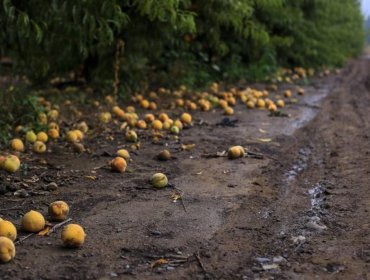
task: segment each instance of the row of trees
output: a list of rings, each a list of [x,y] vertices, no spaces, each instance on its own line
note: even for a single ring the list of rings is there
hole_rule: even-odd
[[[122,57],[121,74],[125,83],[131,86],[144,79],[149,79],[158,82],[169,81],[194,85],[200,85],[211,78],[224,79],[237,79],[241,77],[252,79],[260,78],[272,71],[277,65],[313,67],[342,65],[349,57],[359,54],[362,50],[364,39],[363,21],[358,0],[155,0],[62,0],[41,1],[4,0],[0,12],[0,54],[9,55],[16,61],[17,69],[28,74],[35,80],[40,80],[72,70],[80,69],[81,74],[88,80],[105,79],[113,77],[113,67],[118,45],[124,46],[120,53]]]

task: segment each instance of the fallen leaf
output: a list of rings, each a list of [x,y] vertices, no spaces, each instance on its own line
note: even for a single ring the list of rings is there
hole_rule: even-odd
[[[259,141],[264,142],[270,142],[273,140],[270,138],[258,138]]]
[[[97,180],[97,177],[96,176],[88,175],[84,177],[87,179],[93,180]]]
[[[181,150],[189,150],[193,149],[196,145],[194,144],[182,144],[181,146]]]
[[[168,264],[168,260],[164,259],[165,258],[161,258],[151,263],[151,269],[153,269],[158,266],[165,265],[163,264]]]
[[[51,228],[51,226],[46,226],[44,229],[39,232],[38,233],[39,236],[44,236],[48,234]]]
[[[267,133],[267,131],[263,129],[259,129],[259,132],[262,133]]]
[[[173,193],[171,196],[172,199],[174,203],[181,199],[182,198],[180,194],[178,193]]]

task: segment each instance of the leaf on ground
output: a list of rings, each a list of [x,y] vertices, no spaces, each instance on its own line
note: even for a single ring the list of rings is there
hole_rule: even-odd
[[[197,145],[193,144],[182,144],[181,146],[181,150],[185,150],[183,151],[188,150],[194,149],[193,148]]]
[[[259,129],[260,134],[261,133],[265,133],[263,134],[267,133],[267,131],[263,129]]]
[[[38,231],[38,236],[43,236],[47,235],[52,227],[50,226],[46,226],[44,229],[39,232]]]
[[[170,263],[169,262],[169,261],[163,258],[161,258],[151,263],[151,269],[155,269],[154,268],[162,265]]]
[[[221,157],[223,157],[227,155],[227,152],[225,151],[221,151],[223,152],[218,152],[217,151],[216,156]]]
[[[96,176],[88,175],[84,177],[87,179],[92,180],[94,181],[98,179],[97,178]]]
[[[264,142],[270,142],[273,140],[270,138],[258,138],[259,141]]]
[[[177,192],[173,192],[171,195],[171,199],[172,199],[174,203],[181,199],[182,199],[182,198],[181,194]]]

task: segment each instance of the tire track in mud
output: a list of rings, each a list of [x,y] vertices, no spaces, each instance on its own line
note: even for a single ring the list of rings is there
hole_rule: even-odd
[[[260,189],[260,194],[253,195],[235,211],[230,216],[222,228],[200,250],[206,272],[202,272],[195,263],[180,272],[184,279],[197,274],[199,278],[232,279],[257,279],[261,278],[282,279],[368,279],[370,275],[370,223],[367,218],[370,207],[370,197],[368,189],[370,185],[370,139],[369,135],[370,113],[370,94],[368,81],[370,77],[370,60],[364,58],[353,62],[345,69],[337,86],[325,100],[318,115],[306,126],[293,135],[282,139],[279,161],[270,163],[267,171],[262,173],[256,181],[264,182]],[[264,192],[270,192],[265,197]]]

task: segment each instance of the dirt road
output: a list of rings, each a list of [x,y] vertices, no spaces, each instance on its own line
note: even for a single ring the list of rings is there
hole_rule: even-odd
[[[370,279],[370,223],[368,217],[370,209],[370,87],[370,60],[365,57],[349,64],[338,77],[330,76],[306,87],[306,95],[298,105],[291,105],[287,110],[291,118],[270,118],[265,111],[250,111],[240,108],[234,118],[238,120],[235,127],[218,125],[223,117],[218,113],[196,113],[198,125],[183,132],[181,143],[195,143],[197,147],[190,151],[179,151],[180,143],[170,139],[155,145],[146,140],[129,165],[129,171],[123,175],[113,173],[103,168],[92,174],[94,168],[105,163],[118,147],[126,145],[118,133],[108,141],[104,133],[86,144],[95,150],[93,155],[84,154],[77,157],[59,146],[52,147],[52,154],[40,157],[41,161],[29,160],[30,172],[15,179],[2,174],[3,184],[9,189],[26,179],[35,176],[41,180],[33,184],[29,181],[25,190],[32,195],[25,198],[13,198],[9,192],[0,197],[0,209],[22,207],[0,212],[1,216],[17,221],[26,210],[36,209],[46,214],[48,203],[61,198],[71,204],[71,217],[87,229],[86,245],[77,251],[63,249],[60,244],[59,232],[48,237],[34,237],[17,246],[17,258],[11,263],[1,266],[1,279],[272,279]],[[148,183],[148,178],[157,170],[168,174],[171,183],[183,191],[183,206],[178,200],[175,204],[171,197],[173,189],[154,191]],[[232,145],[243,145],[253,152],[263,154],[264,159],[248,158],[231,161],[224,158],[208,158],[203,156],[225,150]],[[167,162],[158,162],[153,157],[166,146],[177,158]],[[55,180],[59,187],[51,192],[38,192],[38,187]],[[169,263],[155,267],[155,261],[163,257]],[[97,180],[88,180],[87,175],[97,176]],[[273,139],[266,142],[260,140]]]

